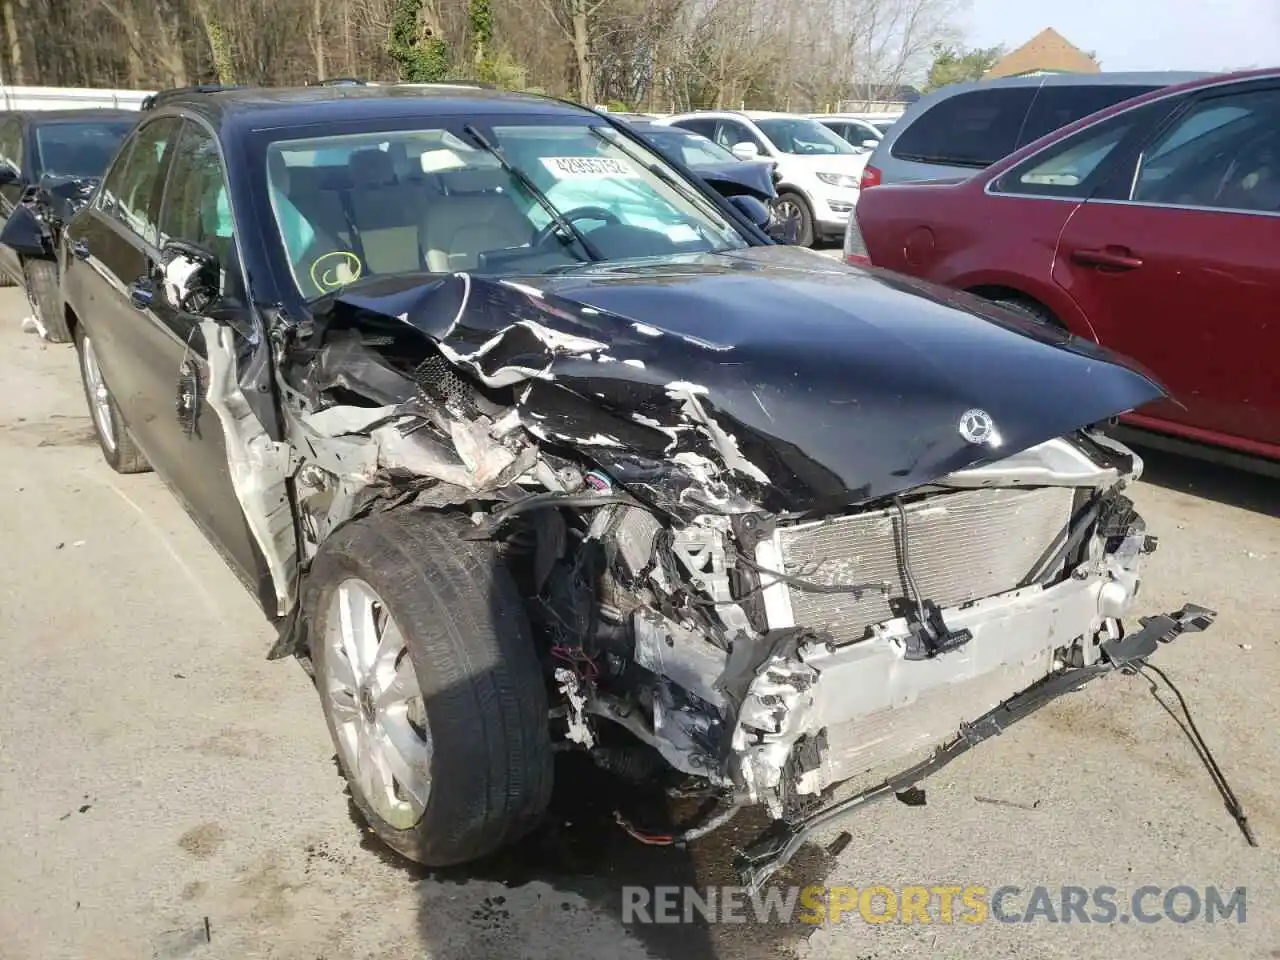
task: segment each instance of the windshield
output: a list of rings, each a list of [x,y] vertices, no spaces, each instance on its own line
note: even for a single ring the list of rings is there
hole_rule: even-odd
[[[759,119],[754,122],[779,151],[789,154],[804,155],[843,154],[857,154],[857,150],[849,143],[819,122],[808,118],[788,117],[789,118]]]
[[[654,144],[656,148],[669,156],[673,155],[677,157],[686,165],[692,167],[709,164],[735,163],[739,160],[727,149],[699,134],[674,128],[664,128],[657,130],[643,130],[642,136]]]
[[[369,276],[466,271],[491,276],[519,276],[563,270],[582,263],[737,249],[748,243],[710,201],[689,184],[656,153],[607,126],[543,123],[474,128],[449,126],[277,141],[267,147],[267,175],[272,209],[293,277],[304,297],[313,298]]]
[[[88,178],[101,176],[123,138],[135,126],[132,119],[63,121],[41,124],[35,127],[35,136],[37,169],[41,174],[59,177]]]

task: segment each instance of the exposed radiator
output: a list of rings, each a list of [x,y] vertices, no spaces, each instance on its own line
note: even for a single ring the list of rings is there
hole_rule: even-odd
[[[988,488],[938,494],[906,506],[910,566],[922,600],[930,600],[943,608],[1008,591],[1029,573],[1070,520],[1074,489],[1064,487]],[[902,533],[897,509],[874,512],[780,528],[777,541],[783,572],[828,584],[888,582],[888,594],[871,589],[858,600],[853,594],[821,594],[788,587],[794,624],[827,631],[838,644],[862,640],[871,625],[902,615],[899,603],[907,597],[902,568]]]

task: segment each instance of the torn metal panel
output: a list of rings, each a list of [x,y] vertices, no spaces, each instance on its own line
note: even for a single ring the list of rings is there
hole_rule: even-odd
[[[200,325],[208,351],[208,385],[206,400],[218,417],[224,435],[231,481],[249,527],[270,571],[277,603],[276,616],[286,616],[292,609],[295,597],[298,561],[293,509],[286,482],[293,472],[294,452],[290,444],[272,440],[246,400],[237,379],[236,336],[230,327],[205,319]]]

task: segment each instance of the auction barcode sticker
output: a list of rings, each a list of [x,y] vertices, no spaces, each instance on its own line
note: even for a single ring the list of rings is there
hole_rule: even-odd
[[[602,157],[542,157],[541,161],[551,174],[559,179],[604,177],[605,178],[636,178],[639,174],[630,164],[614,158]]]

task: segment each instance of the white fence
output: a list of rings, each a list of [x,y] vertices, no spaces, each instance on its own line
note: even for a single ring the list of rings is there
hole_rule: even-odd
[[[140,109],[142,101],[153,91],[121,90],[108,90],[89,88],[66,88],[35,86],[13,86],[0,84],[0,110],[6,111],[21,110],[43,110],[95,108]]]

